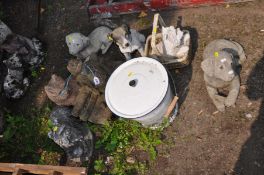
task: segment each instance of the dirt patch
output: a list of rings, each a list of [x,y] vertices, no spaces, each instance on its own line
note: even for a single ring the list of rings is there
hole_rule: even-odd
[[[257,155],[263,155],[263,151],[259,149],[263,144],[260,138],[264,135],[260,128],[264,125],[259,121],[263,113],[259,112],[261,98],[260,95],[257,102],[249,98],[248,91],[256,91],[256,88],[247,91],[248,86],[253,83],[250,80],[249,74],[256,69],[255,64],[263,58],[263,39],[264,33],[259,31],[264,28],[264,23],[260,21],[264,17],[263,2],[255,2],[236,5],[225,6],[207,7],[181,10],[177,12],[166,13],[165,15],[176,17],[169,19],[172,24],[176,21],[177,16],[182,16],[184,26],[191,26],[197,30],[198,36],[198,47],[196,55],[192,63],[192,71],[191,80],[188,85],[188,94],[180,109],[180,114],[177,120],[166,131],[167,138],[173,143],[167,146],[163,146],[158,149],[164,156],[166,160],[157,161],[150,171],[159,174],[253,174],[263,174],[263,158]],[[205,45],[212,40],[218,38],[226,38],[235,40],[242,44],[245,49],[247,56],[247,60],[242,69],[241,76],[242,85],[240,94],[235,108],[230,108],[224,113],[213,114],[216,110],[206,92],[203,80],[203,74],[200,65],[202,58],[202,53]],[[264,90],[259,75],[255,82],[256,86],[259,91]],[[249,113],[254,117],[249,119],[244,116]],[[178,89],[181,94],[184,89],[180,86]],[[182,72],[186,75],[183,69],[178,76],[182,76]],[[241,152],[242,147],[247,147],[250,146]],[[258,127],[252,131],[251,127]],[[159,166],[165,163],[166,161],[166,166]],[[250,152],[255,152],[254,156]]]
[[[263,138],[264,134],[263,109],[263,50],[264,27],[264,2],[259,0],[254,2],[227,6],[216,6],[167,11],[160,13],[167,24],[176,25],[178,17],[182,16],[182,25],[192,27],[193,35],[197,40],[197,48],[191,65],[183,69],[174,71],[181,100],[180,114],[173,124],[164,131],[167,143],[158,148],[159,156],[151,168],[148,174],[237,174],[260,174],[264,174],[264,147]],[[39,108],[48,101],[43,89],[53,73],[67,77],[66,65],[71,56],[68,52],[64,37],[71,32],[80,32],[86,35],[94,28],[89,21],[82,1],[76,0],[64,0],[54,1],[48,0],[43,3],[43,11],[41,21],[41,31],[37,36],[46,44],[47,56],[43,66],[46,70],[39,73],[38,78],[34,79],[30,89],[24,98],[16,102],[5,100],[1,102],[9,109],[18,113],[25,113],[31,108]],[[244,64],[241,74],[241,91],[235,108],[230,108],[224,113],[214,113],[216,109],[207,94],[203,79],[203,73],[200,67],[204,47],[212,40],[222,38],[232,39],[242,44],[247,55],[247,60]],[[31,37],[36,34],[36,3],[32,0],[21,1],[7,0],[2,4],[4,5],[5,21],[15,33]],[[145,34],[150,33],[153,14],[149,13],[148,18],[138,19],[136,15],[129,15],[113,20],[117,23],[128,22],[134,27],[141,30]],[[123,56],[113,44],[106,56],[102,56],[106,59],[122,59]],[[253,118],[247,118],[245,114],[251,114]],[[252,92],[259,92],[254,94],[252,98]]]

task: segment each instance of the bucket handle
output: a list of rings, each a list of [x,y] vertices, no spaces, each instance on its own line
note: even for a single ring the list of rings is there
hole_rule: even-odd
[[[179,99],[178,96],[174,96],[174,97],[172,101],[168,107],[166,112],[164,118],[168,118],[175,107],[178,100]]]

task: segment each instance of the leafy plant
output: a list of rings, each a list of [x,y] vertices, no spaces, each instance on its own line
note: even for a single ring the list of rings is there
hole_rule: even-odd
[[[106,168],[104,163],[103,160],[95,160],[94,165],[94,169],[99,172],[104,172]]]
[[[62,153],[61,149],[50,139],[48,138],[47,134],[49,130],[49,121],[48,117],[51,110],[47,107],[41,111],[31,110],[32,115],[26,117],[21,115],[17,115],[7,114],[5,116],[6,121],[6,125],[5,130],[3,134],[3,139],[0,148],[0,161],[10,162],[11,161],[16,162],[18,161],[24,163],[34,163],[36,164],[41,162],[40,160],[43,159],[42,161],[43,164],[46,156],[50,156],[51,153],[58,154]]]
[[[37,78],[38,76],[38,72],[35,70],[34,69],[31,73],[31,75],[33,78]]]
[[[151,161],[155,160],[157,153],[155,147],[163,142],[160,139],[161,130],[153,130],[146,128],[142,127],[138,122],[129,120],[116,120],[102,127],[99,127],[95,125],[90,126],[94,132],[102,135],[96,143],[96,148],[98,149],[103,148],[107,153],[108,158],[111,157],[112,159],[106,163],[101,159],[95,161],[94,168],[99,173],[103,172],[99,167],[107,166],[109,174],[115,174],[119,175],[126,174],[137,174],[135,173],[143,174],[147,167],[146,162],[134,161],[128,161],[128,157],[131,156],[132,152],[136,150],[141,151],[139,150],[148,151],[149,155]]]
[[[47,165],[60,165],[61,154],[57,152],[47,151],[41,151],[40,156],[40,158],[38,164]]]

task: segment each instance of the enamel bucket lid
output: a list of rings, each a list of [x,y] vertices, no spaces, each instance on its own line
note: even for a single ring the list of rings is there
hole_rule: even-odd
[[[151,58],[144,57],[140,57],[128,61],[119,66],[112,74],[109,79],[106,86],[105,94],[106,102],[111,111],[117,115],[124,118],[129,118],[131,119],[141,117],[149,113],[157,107],[161,103],[165,96],[167,92],[169,84],[168,75],[163,65],[159,62]]]

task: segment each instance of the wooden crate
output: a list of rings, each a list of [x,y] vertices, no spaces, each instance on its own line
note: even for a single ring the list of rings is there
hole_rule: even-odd
[[[27,164],[11,163],[0,163],[0,174],[5,173],[12,173],[12,175],[22,175],[26,173],[38,174],[45,175],[86,175],[87,173],[87,168],[81,167],[74,167],[60,166],[40,165]]]

